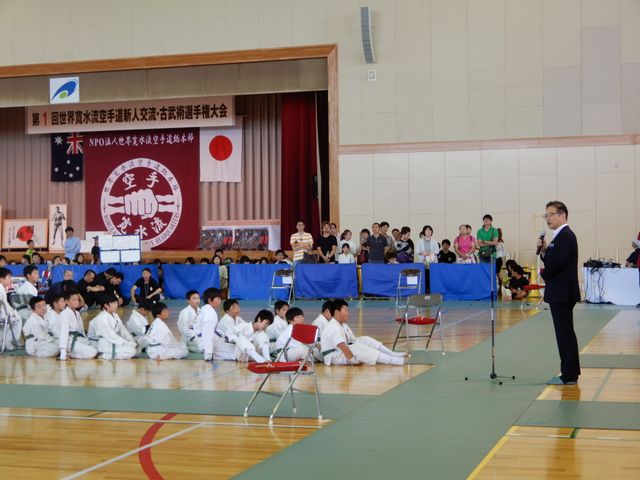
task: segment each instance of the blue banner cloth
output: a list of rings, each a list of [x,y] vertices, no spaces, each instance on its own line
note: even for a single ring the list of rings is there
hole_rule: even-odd
[[[289,266],[280,264],[231,264],[229,267],[229,297],[232,298],[250,300],[268,300],[274,272],[278,270],[285,270],[290,268]],[[276,298],[286,298],[286,290],[278,290]],[[280,281],[277,285],[281,285]]]
[[[357,269],[355,264],[301,264],[296,265],[295,274],[295,294],[296,298],[339,298],[358,297],[358,290]]]
[[[51,268],[51,279],[52,283],[63,281],[64,271],[69,270],[73,271],[73,279],[76,283],[81,280],[87,270],[91,269],[97,274],[101,273],[109,268],[112,268],[124,274],[124,278],[120,286],[120,290],[124,298],[130,298],[130,290],[137,280],[142,277],[142,270],[146,268],[150,269],[153,277],[157,282],[158,278],[156,264],[142,265],[101,264],[99,265],[57,265]]]
[[[23,272],[24,266],[22,265],[8,265],[4,266],[11,271],[12,277],[24,277]],[[47,269],[47,265],[38,265],[38,270],[40,277],[41,278],[42,278],[44,273]]]
[[[495,273],[491,273],[495,271],[495,266],[487,263],[469,264],[439,264],[430,264],[430,289],[431,293],[438,293],[443,295],[443,299],[449,301],[482,300],[491,298],[491,284],[493,284],[495,292],[496,284]]]
[[[211,287],[220,288],[219,267],[214,264],[184,265],[178,264],[166,264],[162,266],[164,278],[163,291],[165,297],[172,298],[184,298],[187,291],[194,290],[202,294],[204,290]]]
[[[362,293],[382,297],[396,297],[398,289],[399,274],[402,270],[409,269],[416,269],[420,271],[421,275],[421,281],[419,287],[401,289],[400,293],[402,297],[426,292],[425,291],[425,266],[421,263],[386,264],[366,263],[361,266],[362,280]],[[402,277],[401,287],[407,287],[406,281],[406,277]]]

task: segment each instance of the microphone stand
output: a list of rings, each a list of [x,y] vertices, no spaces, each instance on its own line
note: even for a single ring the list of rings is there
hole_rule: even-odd
[[[496,373],[496,360],[495,337],[495,313],[494,300],[495,292],[494,283],[498,272],[495,271],[495,259],[492,253],[490,263],[490,280],[491,302],[490,312],[491,322],[491,371],[489,375],[472,377],[466,376],[465,381],[472,379],[488,379],[493,382],[497,382],[499,386],[504,384],[501,379],[510,379],[515,380],[515,375],[509,376],[501,376]]]

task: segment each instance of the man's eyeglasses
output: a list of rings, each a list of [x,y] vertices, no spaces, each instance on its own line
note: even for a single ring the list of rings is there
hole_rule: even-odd
[[[557,212],[549,212],[542,215],[543,218],[548,218],[552,216],[561,213],[556,211]]]

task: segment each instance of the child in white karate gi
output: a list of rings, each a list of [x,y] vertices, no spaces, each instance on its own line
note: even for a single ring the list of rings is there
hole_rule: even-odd
[[[145,335],[149,327],[148,316],[151,310],[153,304],[150,300],[144,299],[138,303],[137,309],[132,310],[127,324],[127,328],[138,346],[138,351],[140,352],[146,349],[147,344]]]
[[[118,298],[113,295],[105,295],[97,299],[103,310],[91,320],[89,327],[89,338],[97,337],[97,347],[100,358],[111,360],[111,359],[124,360],[130,359],[137,354],[137,344],[122,322],[117,312],[119,305]]]
[[[64,299],[66,306],[59,316],[59,330],[58,334],[60,355],[60,360],[65,361],[68,357],[80,359],[88,359],[93,358],[98,354],[97,349],[90,345],[86,335],[81,317],[77,310],[80,304],[80,294],[75,290],[68,289],[64,293]]]
[[[220,320],[215,330],[214,347],[214,359],[246,361],[250,359],[256,362],[262,363],[267,362],[270,357],[269,338],[265,330],[269,323],[268,319],[252,323],[245,322],[239,315],[240,309],[238,301],[234,299],[226,299],[223,305],[225,314]]]
[[[166,304],[159,302],[151,306],[151,313],[155,318],[146,334],[147,348],[147,353],[150,358],[163,360],[170,359],[178,359],[186,357],[189,353],[187,347],[177,340],[165,322],[168,320],[170,313]]]
[[[195,352],[199,353],[203,351],[198,341],[197,333],[194,329],[198,323],[198,317],[201,313],[200,304],[200,296],[198,292],[194,290],[189,290],[186,294],[186,298],[188,305],[183,309],[180,312],[177,324],[178,329],[181,335],[181,340],[187,347],[190,352]]]
[[[332,319],[322,332],[321,345],[324,362],[327,366],[332,365],[355,365],[360,364],[373,365],[377,364],[404,365],[407,354],[402,352],[394,352],[386,347],[380,342],[368,336],[356,337],[347,324],[349,317],[349,310],[347,302],[341,299],[336,299],[333,303],[334,311]]]
[[[45,321],[44,316],[47,310],[47,304],[43,298],[36,296],[30,299],[29,306],[32,313],[27,319],[23,327],[23,331],[26,344],[26,351],[28,355],[44,358],[57,356],[59,350],[58,341],[50,332]]]

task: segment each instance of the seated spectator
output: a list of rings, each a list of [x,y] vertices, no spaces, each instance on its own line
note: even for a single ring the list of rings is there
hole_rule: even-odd
[[[292,263],[288,258],[286,254],[283,250],[280,249],[275,252],[276,261],[273,263],[280,264],[286,264],[291,265]]]
[[[459,234],[454,241],[454,250],[458,256],[458,263],[475,263],[475,255],[474,255],[477,245],[475,238],[470,233],[470,228],[466,225],[460,225],[459,230]]]
[[[31,262],[32,265],[42,265],[44,264],[44,260],[40,253],[37,253],[37,252],[32,255]]]
[[[640,249],[636,244],[635,242],[632,242],[632,248],[634,249],[630,255],[628,257],[625,262],[625,266],[628,267],[636,268],[640,266]]]
[[[55,255],[52,260],[52,266],[54,266],[62,264],[62,257],[58,256],[60,255]]]
[[[201,257],[200,264],[210,264],[210,260],[208,258],[204,257],[202,259]]]
[[[389,251],[385,256],[385,263],[392,264],[399,264],[399,262],[397,258],[397,255],[395,251]]]
[[[162,290],[156,280],[152,278],[152,271],[148,268],[143,268],[142,275],[135,283],[132,287],[130,293],[131,301],[135,304],[143,300],[147,300],[155,303],[161,300]],[[135,292],[139,289],[139,293]]]
[[[268,264],[269,262],[267,258],[267,257],[262,256],[264,257],[261,257],[258,263],[261,264]]]
[[[440,245],[433,237],[433,228],[429,225],[425,225],[422,230],[417,245],[417,251],[420,263],[429,263],[437,261],[437,256],[440,250]]]
[[[21,260],[21,265],[25,266],[30,265],[31,265],[31,256],[27,255],[22,255]]]
[[[414,246],[413,242],[410,238],[410,228],[404,225],[400,231],[400,235],[399,240],[396,241],[395,244],[396,255],[399,263],[412,263],[414,260]]]
[[[317,245],[316,249],[319,257],[319,263],[335,263],[335,255],[337,248],[337,238],[330,234],[330,226],[329,222],[323,222],[322,227],[322,232],[317,241]]]
[[[77,288],[87,307],[90,307],[97,302],[99,296],[102,295],[105,289],[103,285],[98,285],[95,280],[96,276],[95,272],[89,268],[85,273],[82,279],[77,284]]]
[[[509,288],[512,294],[512,299],[522,299],[527,296],[527,292],[523,288],[530,283],[524,275],[525,273],[522,267],[516,264],[511,266],[511,278],[509,282]]]
[[[352,232],[347,229],[340,236],[339,246],[339,250],[342,251],[342,247],[344,244],[348,244],[350,248],[350,253],[355,256],[357,253],[357,248],[355,243],[352,239]]]
[[[456,263],[457,259],[456,254],[450,250],[451,244],[450,240],[444,239],[442,242],[442,249],[437,255],[437,263]]]
[[[184,263],[187,264],[191,264],[191,265],[195,264],[195,260],[192,256],[186,258]]]
[[[85,262],[84,255],[81,253],[77,253],[74,258],[73,262],[74,264],[83,265]]]
[[[355,263],[355,258],[351,251],[350,247],[348,243],[343,243],[342,246],[342,250],[340,254],[338,256],[338,263],[341,264],[348,264]]]
[[[6,267],[7,263],[7,260],[5,256],[4,255],[0,255],[0,267]]]
[[[239,264],[252,264],[252,262],[250,258],[248,256],[244,255],[242,256],[241,256],[237,262]]]

